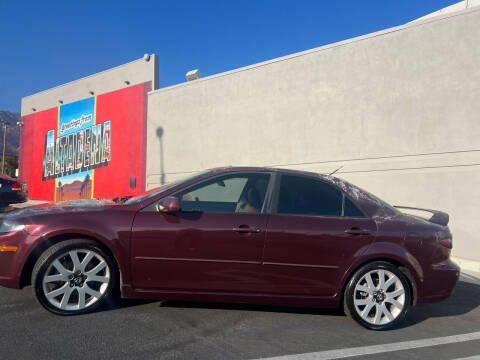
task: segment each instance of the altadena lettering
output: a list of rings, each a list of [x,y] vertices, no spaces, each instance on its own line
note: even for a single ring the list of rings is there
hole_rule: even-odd
[[[106,120],[103,124],[93,125],[56,138],[54,129],[48,131],[45,138],[44,164],[43,169],[43,180],[55,178],[72,174],[92,169],[108,164],[111,160],[111,122]],[[81,118],[72,120],[68,123],[62,125],[62,133],[67,130],[79,127],[91,120],[92,115],[82,115]]]

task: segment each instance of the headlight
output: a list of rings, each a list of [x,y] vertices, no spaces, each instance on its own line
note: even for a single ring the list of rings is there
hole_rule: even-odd
[[[4,220],[0,222],[0,233],[8,233],[10,232],[23,230],[25,227],[25,225],[17,223],[17,222],[10,220]]]

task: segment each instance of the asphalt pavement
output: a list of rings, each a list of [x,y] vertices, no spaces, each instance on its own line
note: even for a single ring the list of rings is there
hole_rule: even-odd
[[[453,297],[441,303],[417,306],[410,311],[404,324],[396,329],[383,332],[375,332],[364,329],[348,318],[340,311],[226,304],[122,300],[116,304],[112,304],[92,314],[72,317],[61,317],[49,313],[39,306],[34,298],[30,287],[20,290],[0,288],[0,359],[209,359],[255,359],[276,358],[284,360],[296,360],[337,358],[364,359],[456,359],[480,356],[480,279],[463,274]]]

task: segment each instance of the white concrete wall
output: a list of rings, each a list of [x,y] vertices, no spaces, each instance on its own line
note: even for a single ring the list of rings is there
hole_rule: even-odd
[[[60,100],[64,104],[69,103],[89,97],[145,82],[152,81],[152,89],[158,89],[158,56],[153,54],[122,65],[88,76],[44,91],[28,96],[22,98],[21,115],[24,116],[36,112],[52,108],[60,105]]]
[[[413,20],[414,21],[419,21],[435,17],[442,15],[444,15],[462,10],[476,6],[480,5],[480,0],[463,0],[434,12],[431,13],[417,19]]]
[[[343,166],[338,175],[376,194],[392,204],[439,209],[449,212],[454,239],[454,256],[480,261],[480,236],[478,232],[480,196],[480,9],[477,7],[387,30],[152,92],[149,96],[147,158],[147,189],[203,169],[226,165],[268,165],[327,172]]]

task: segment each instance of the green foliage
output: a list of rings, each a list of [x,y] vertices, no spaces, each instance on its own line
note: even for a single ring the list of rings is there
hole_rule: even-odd
[[[15,171],[18,167],[18,158],[17,156],[13,156],[7,155],[5,158],[5,171],[4,173],[9,176],[14,177],[15,175]],[[1,156],[1,152],[0,154],[0,173],[1,171],[2,161]]]

